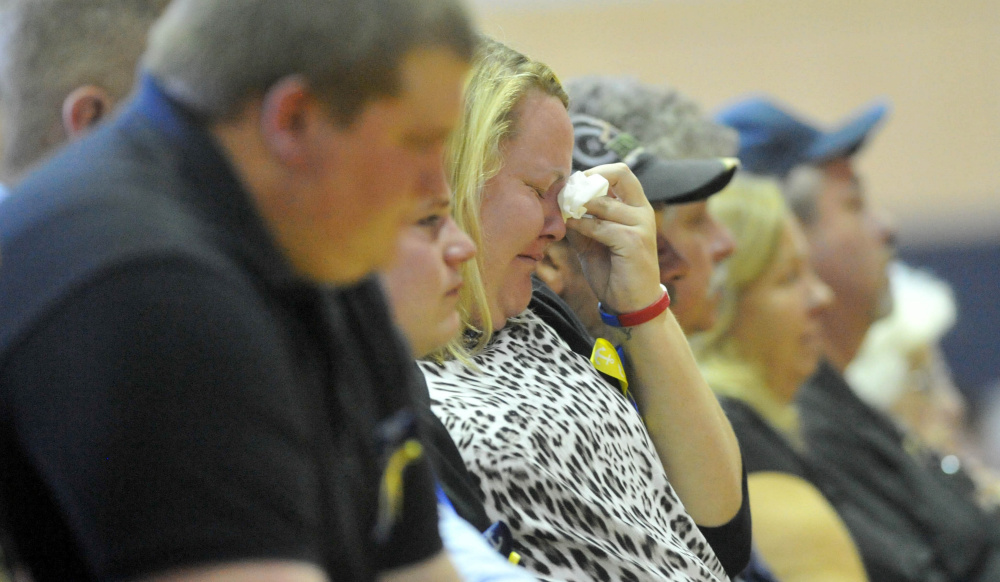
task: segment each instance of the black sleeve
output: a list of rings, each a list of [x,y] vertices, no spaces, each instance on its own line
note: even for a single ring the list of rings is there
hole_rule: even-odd
[[[746,466],[744,464],[742,478],[742,503],[736,515],[727,523],[717,527],[697,526],[704,536],[720,561],[730,578],[734,578],[745,569],[751,557],[752,525],[748,491]]]
[[[404,495],[401,514],[388,539],[378,545],[375,554],[376,571],[381,572],[410,566],[426,560],[441,552],[443,547],[438,526],[437,498],[434,479],[425,446],[422,459],[406,468],[403,481]]]
[[[100,581],[133,578],[180,567],[245,560],[280,559],[320,563],[324,544],[337,542],[321,539],[319,476],[311,445],[314,436],[301,410],[307,405],[289,361],[290,348],[256,292],[246,285],[189,265],[153,264],[94,281],[49,315],[7,359],[2,374],[4,408],[26,458],[46,488],[91,574]]]
[[[752,474],[756,472],[777,472],[791,474],[809,480],[810,473],[806,464],[785,438],[774,429],[745,403],[733,398],[719,397],[720,404],[730,422],[739,443],[744,463],[745,472]]]
[[[392,321],[390,309],[378,279],[372,276],[355,286],[335,293],[340,315],[338,326],[346,332],[348,343],[339,347],[345,360],[339,384],[347,389],[340,392],[340,408],[378,419],[375,429],[380,465],[372,487],[383,487],[393,470],[390,458],[408,439],[423,441],[417,392],[423,385],[409,348]],[[374,551],[376,569],[380,572],[409,566],[425,560],[442,551],[442,542],[439,535],[436,487],[426,443],[422,442],[422,455],[407,465],[403,475],[402,501],[393,525],[384,539],[377,539]],[[376,524],[385,516],[380,498]],[[368,536],[362,527],[357,535]],[[358,498],[368,492],[358,491]]]

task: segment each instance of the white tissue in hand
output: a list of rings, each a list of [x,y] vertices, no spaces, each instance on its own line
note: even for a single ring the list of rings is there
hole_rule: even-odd
[[[578,171],[570,176],[557,198],[564,221],[570,218],[581,218],[586,212],[584,205],[598,197],[607,195],[609,184],[606,178],[598,174],[587,176],[582,172]]]

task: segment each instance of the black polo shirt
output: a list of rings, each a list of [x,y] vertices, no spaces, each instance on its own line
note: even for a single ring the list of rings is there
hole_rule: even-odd
[[[928,452],[922,451],[886,416],[864,403],[831,364],[823,362],[813,377],[800,389],[797,397],[803,432],[810,456],[819,470],[825,488],[835,487],[840,497],[834,503],[855,539],[871,579],[896,582],[956,580],[982,582],[1000,580],[1000,518],[982,510],[961,481],[929,466],[923,458]],[[844,512],[845,507],[855,508],[852,513]]]
[[[410,400],[412,372],[407,351],[392,327],[380,289],[372,280],[346,290],[323,288],[298,278],[272,239],[227,161],[200,121],[167,98],[149,77],[118,119],[60,153],[11,193],[0,215],[0,471],[7,524],[21,559],[32,568],[36,580],[118,580],[179,568],[248,560],[299,560],[319,564],[333,580],[372,580],[380,571],[420,562],[440,551],[433,481],[416,439]]]

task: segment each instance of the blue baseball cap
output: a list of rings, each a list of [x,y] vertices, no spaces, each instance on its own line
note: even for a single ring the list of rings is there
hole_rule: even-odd
[[[757,174],[784,177],[795,166],[806,163],[813,164],[852,155],[860,149],[867,138],[888,112],[890,107],[886,100],[875,100],[837,126],[829,129],[822,129],[806,121],[786,108],[763,96],[753,96],[730,105],[716,114],[717,121],[736,130],[739,135],[739,158],[745,171]]]

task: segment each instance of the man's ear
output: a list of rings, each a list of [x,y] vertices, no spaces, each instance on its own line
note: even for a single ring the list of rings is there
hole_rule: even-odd
[[[568,266],[566,262],[567,258],[567,254],[566,249],[562,248],[557,244],[551,244],[546,248],[543,259],[538,264],[536,268],[536,275],[554,292],[558,295],[562,294],[566,286],[568,274],[567,270]]]
[[[92,128],[110,112],[113,104],[111,98],[105,90],[95,85],[83,85],[71,91],[63,101],[62,112],[62,119],[63,127],[68,137],[72,140],[80,137]]]
[[[267,149],[282,162],[287,165],[299,168],[306,166],[309,158],[309,147],[315,127],[319,105],[310,91],[308,85],[300,75],[291,75],[280,80],[269,89],[262,100],[260,124]]]

